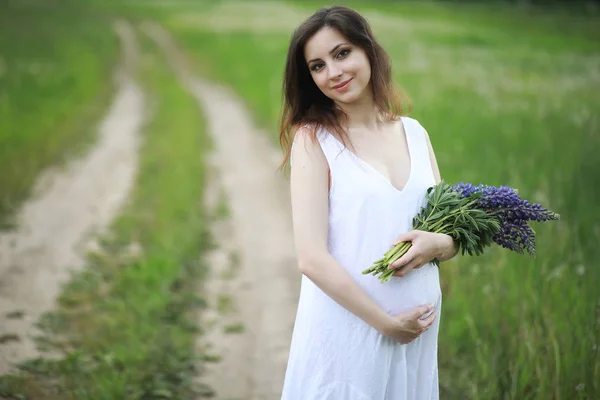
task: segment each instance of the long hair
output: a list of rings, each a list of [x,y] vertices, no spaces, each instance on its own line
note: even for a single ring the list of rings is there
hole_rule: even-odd
[[[404,96],[399,93],[392,80],[391,63],[387,53],[376,40],[366,19],[352,9],[341,6],[322,7],[298,27],[293,33],[287,55],[282,92],[283,106],[279,135],[280,143],[285,155],[279,169],[283,168],[289,161],[293,139],[298,128],[307,125],[311,127],[313,137],[315,141],[318,128],[323,127],[339,136],[345,146],[349,140],[345,128],[347,116],[335,105],[334,101],[324,95],[314,82],[304,58],[304,48],[308,40],[320,30],[325,27],[336,29],[350,42],[364,50],[370,63],[371,69],[370,85],[377,110],[385,120],[393,120],[397,116],[405,114],[404,106],[405,102]]]

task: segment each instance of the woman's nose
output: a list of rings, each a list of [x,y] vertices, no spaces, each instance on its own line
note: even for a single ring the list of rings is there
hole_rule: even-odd
[[[330,65],[329,70],[329,78],[332,79],[336,78],[342,75],[342,71],[340,68],[335,65]]]

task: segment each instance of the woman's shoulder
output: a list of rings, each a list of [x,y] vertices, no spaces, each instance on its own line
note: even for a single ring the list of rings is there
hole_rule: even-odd
[[[310,142],[314,145],[318,144],[319,139],[323,137],[323,129],[316,125],[312,124],[298,124],[294,130],[293,139],[293,143],[299,142],[303,143]]]
[[[296,127],[293,137],[291,149],[291,154],[292,158],[297,157],[299,153],[308,154],[309,156],[320,155],[324,154],[320,143],[320,137],[322,134],[321,130],[317,126],[309,124],[301,124]]]
[[[327,143],[330,139],[331,133],[324,127],[320,125],[314,124],[299,124],[295,130],[293,138],[293,144],[297,142],[301,142],[309,145],[315,147],[315,146],[320,148],[327,145]]]

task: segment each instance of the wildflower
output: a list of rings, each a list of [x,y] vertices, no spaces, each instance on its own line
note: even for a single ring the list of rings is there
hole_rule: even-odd
[[[535,231],[528,225],[528,221],[541,222],[560,219],[560,215],[545,208],[540,204],[533,204],[519,196],[516,190],[507,186],[498,187],[483,185],[476,186],[469,183],[461,183],[451,186],[443,181],[428,189],[426,196],[427,203],[413,220],[413,229],[416,229],[450,235],[457,244],[462,254],[477,255],[483,254],[485,248],[495,244],[523,255],[526,252],[535,257]],[[390,279],[395,272],[387,267],[406,253],[411,246],[412,242],[400,242],[386,253],[369,268],[363,271],[363,274],[378,275],[382,283]],[[433,260],[434,264],[439,265],[438,260]]]

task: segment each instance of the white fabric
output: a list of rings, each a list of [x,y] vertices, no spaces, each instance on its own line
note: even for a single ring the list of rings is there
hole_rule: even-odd
[[[425,203],[426,189],[435,184],[424,129],[415,119],[400,117],[405,129],[411,162],[411,169],[407,184],[400,192],[377,170],[359,158],[325,130],[318,133],[319,141],[329,164],[332,183],[329,199],[329,223],[328,248],[333,257],[344,267],[362,288],[388,313],[392,315],[415,306],[431,303],[439,313],[433,326],[410,344],[402,345],[383,335],[334,301],[305,276],[301,277],[301,290],[282,396],[282,400],[407,400],[438,399],[437,344],[441,298],[438,268],[432,264],[427,264],[402,278],[393,277],[383,285],[375,276],[361,274],[385,253],[399,234],[412,229],[412,219]]]

